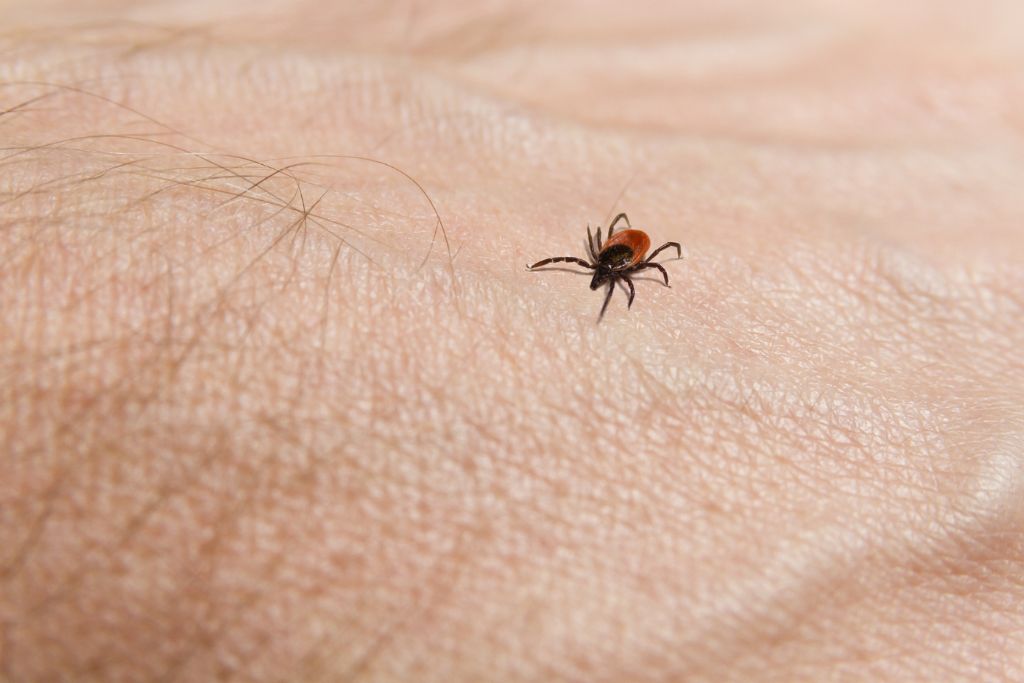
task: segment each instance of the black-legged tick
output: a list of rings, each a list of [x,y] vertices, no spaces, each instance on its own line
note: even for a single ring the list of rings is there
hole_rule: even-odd
[[[609,227],[607,240],[602,246],[600,226],[598,227],[595,238],[587,227],[588,247],[591,261],[569,256],[548,258],[526,267],[531,270],[551,263],[564,262],[571,262],[595,271],[590,284],[590,289],[595,290],[604,283],[609,282],[608,291],[599,315],[598,322],[602,319],[613,293],[617,280],[625,280],[629,290],[627,309],[631,307],[635,294],[635,289],[629,274],[648,268],[655,268],[662,272],[665,282],[665,286],[669,286],[667,272],[661,264],[652,262],[653,258],[666,248],[673,247],[677,248],[677,256],[681,258],[681,245],[676,242],[667,242],[659,247],[646,259],[644,257],[650,246],[650,238],[642,230],[632,229],[628,218],[625,213],[619,213]],[[627,229],[615,234],[614,229],[621,219],[626,222]]]

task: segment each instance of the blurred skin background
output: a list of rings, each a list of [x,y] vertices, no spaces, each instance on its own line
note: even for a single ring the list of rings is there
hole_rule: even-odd
[[[1024,673],[1024,8],[1020,2],[737,2],[629,3],[0,2],[0,681],[1022,681]],[[602,324],[595,323],[602,296],[570,269],[530,274],[523,265],[553,255],[584,255],[585,230],[622,211],[657,244],[678,239],[685,259],[666,263],[673,288],[641,276],[631,311],[618,291]]]

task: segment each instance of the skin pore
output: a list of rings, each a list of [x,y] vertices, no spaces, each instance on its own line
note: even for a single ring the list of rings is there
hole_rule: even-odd
[[[279,0],[267,3],[106,3],[96,11],[69,2],[4,4],[0,57],[0,681],[1020,681],[1024,667],[1024,178],[1024,12],[1017,3],[845,3],[687,3],[685,7],[510,3],[347,4]],[[631,312],[620,289],[597,326],[602,293],[589,290],[589,273],[526,272],[522,265],[556,254],[585,256],[585,232],[621,210],[656,243],[680,241],[685,259],[666,262],[673,288],[639,273]]]

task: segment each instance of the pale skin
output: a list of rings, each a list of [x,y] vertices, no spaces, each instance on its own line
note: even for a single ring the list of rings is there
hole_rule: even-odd
[[[281,1],[97,9],[70,2],[1,4],[0,87],[0,681],[1015,681],[1024,678],[1024,17],[1020,3],[788,3],[623,4],[352,7]],[[663,259],[673,288],[640,273],[631,311],[621,289],[596,325],[604,291],[589,290],[590,271],[527,272],[523,265],[554,255],[586,256],[586,232],[621,210],[657,244],[680,241],[684,259]]]

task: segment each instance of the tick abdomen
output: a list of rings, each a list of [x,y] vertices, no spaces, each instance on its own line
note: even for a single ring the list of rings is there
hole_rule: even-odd
[[[643,258],[650,246],[650,239],[642,230],[628,229],[610,236],[598,255],[599,262],[606,267],[618,269],[634,265]]]

